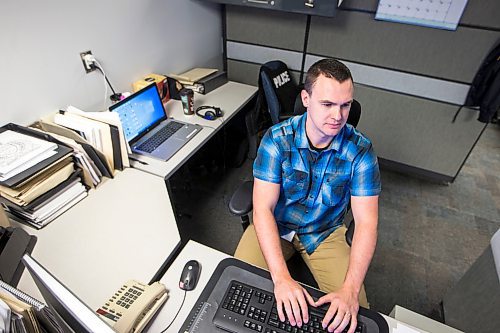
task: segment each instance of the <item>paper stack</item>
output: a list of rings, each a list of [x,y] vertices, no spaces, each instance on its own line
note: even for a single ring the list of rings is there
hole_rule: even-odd
[[[57,146],[55,143],[50,142],[39,139],[18,133],[10,130],[0,133],[0,181],[4,181],[55,154]]]
[[[61,111],[46,116],[40,119],[36,125],[40,129],[44,131],[73,148],[75,152],[75,156],[77,164],[84,172],[84,181],[90,187],[96,187],[101,181],[102,177],[112,178],[116,170],[122,170],[129,165],[128,152],[128,145],[126,141],[118,115],[112,112],[85,112],[70,105],[65,111]]]
[[[177,80],[182,84],[185,86],[190,87],[195,87],[196,82],[218,71],[216,70],[218,69],[202,68],[194,68],[190,70],[181,74],[168,74],[168,76],[173,78]]]
[[[73,149],[58,141],[48,135],[37,130],[13,124],[9,124],[0,128],[0,201],[5,210],[9,212],[13,218],[37,228],[43,227],[87,195],[87,188],[81,183],[81,170],[75,167],[73,160]]]

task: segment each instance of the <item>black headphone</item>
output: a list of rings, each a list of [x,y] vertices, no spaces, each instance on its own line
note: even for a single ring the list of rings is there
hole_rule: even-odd
[[[215,119],[223,116],[223,113],[221,109],[217,107],[213,106],[200,106],[195,111],[197,115],[204,119],[209,120],[215,120]]]

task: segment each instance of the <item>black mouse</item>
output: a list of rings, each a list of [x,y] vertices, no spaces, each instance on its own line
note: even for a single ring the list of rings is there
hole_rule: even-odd
[[[179,285],[180,289],[188,291],[193,290],[196,286],[201,270],[201,266],[198,261],[194,260],[189,260],[185,265],[180,278]]]

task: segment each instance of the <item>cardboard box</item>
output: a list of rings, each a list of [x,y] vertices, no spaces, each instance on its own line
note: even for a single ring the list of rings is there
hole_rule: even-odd
[[[167,77],[163,75],[155,74],[150,74],[139,80],[133,83],[133,91],[136,92],[154,82],[156,82],[158,89],[161,98],[163,103],[166,103],[170,98],[167,81]]]

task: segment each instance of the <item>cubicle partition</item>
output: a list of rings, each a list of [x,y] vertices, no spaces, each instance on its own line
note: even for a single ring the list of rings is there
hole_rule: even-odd
[[[269,60],[280,59],[287,63],[296,79],[302,81],[304,73],[314,61],[326,57],[336,57],[351,68],[355,83],[355,97],[362,103],[363,113],[358,128],[372,140],[381,163],[399,170],[420,175],[439,181],[450,182],[454,180],[485,127],[483,123],[477,121],[478,111],[464,107],[453,123],[454,114],[464,102],[471,83],[483,59],[500,37],[500,2],[493,0],[469,1],[456,31],[442,30],[433,28],[375,20],[378,1],[353,1],[345,0],[334,18],[311,16],[229,5],[225,5],[225,26],[227,70],[230,80],[256,85],[259,66]]]

